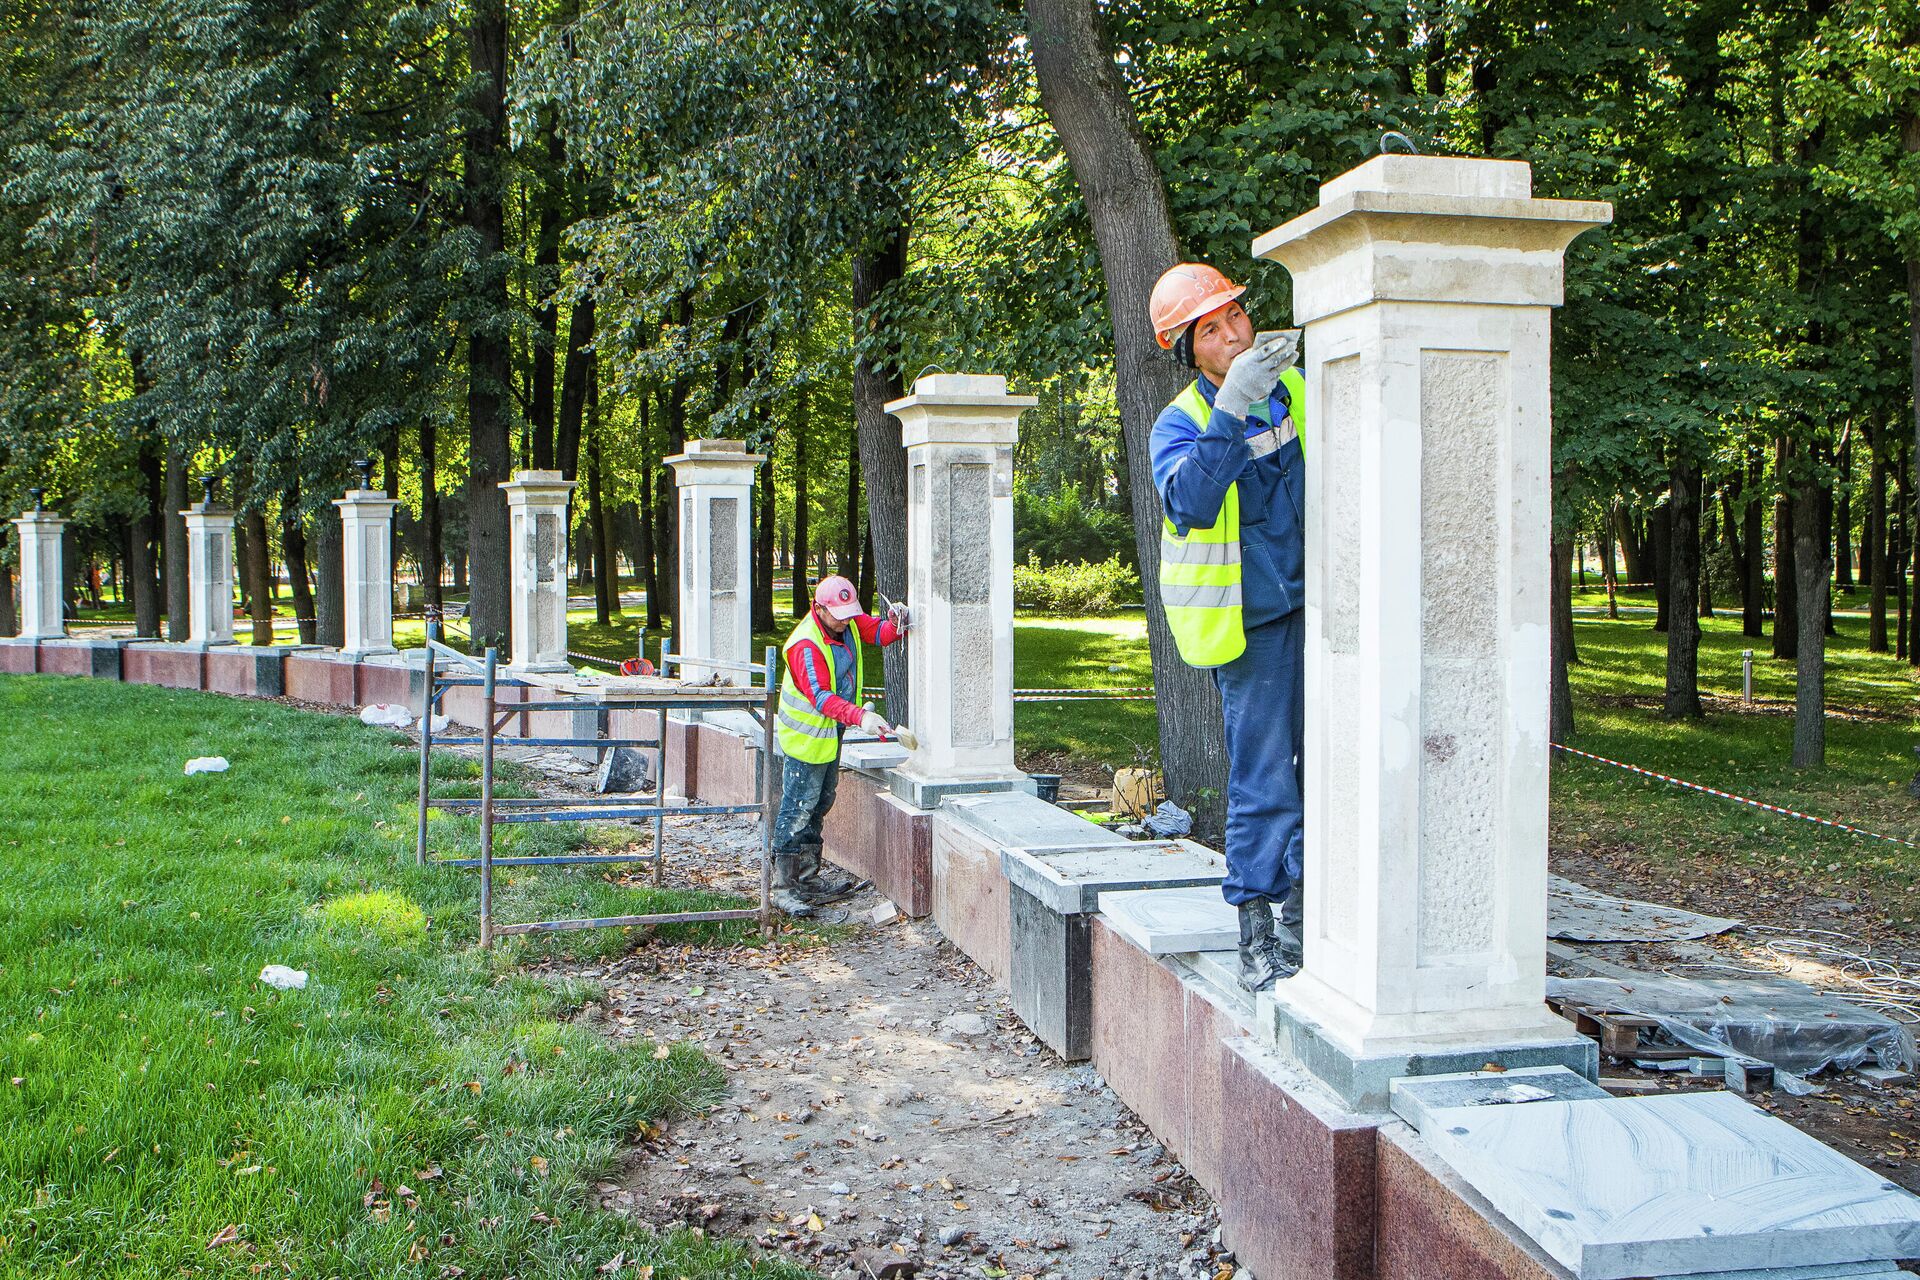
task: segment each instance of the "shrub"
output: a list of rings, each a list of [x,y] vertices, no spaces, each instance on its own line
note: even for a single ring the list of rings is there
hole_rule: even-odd
[[[1106,509],[1074,492],[1066,491],[1048,495],[1017,486],[1014,497],[1015,548],[1047,565],[1062,564],[1072,561],[1099,562],[1117,554],[1129,562],[1134,558],[1132,524],[1124,514]]]
[[[1043,566],[1035,552],[1029,550],[1027,562],[1014,568],[1015,605],[1048,613],[1081,615],[1110,613],[1140,599],[1140,582],[1136,570],[1122,562],[1118,553],[1099,563],[1084,562]]]

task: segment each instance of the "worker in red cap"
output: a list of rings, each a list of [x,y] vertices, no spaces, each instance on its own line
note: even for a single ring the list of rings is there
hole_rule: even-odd
[[[1256,333],[1239,300],[1245,289],[1205,263],[1181,263],[1162,274],[1150,297],[1151,322],[1158,342],[1197,376],[1158,416],[1150,437],[1152,470],[1164,513],[1159,594],[1180,656],[1190,665],[1211,670],[1222,700],[1228,758],[1225,900],[1239,911],[1240,981],[1251,992],[1295,974],[1302,962],[1303,873],[1301,744],[1304,737],[1304,556],[1306,384],[1297,366],[1298,330]]]
[[[817,584],[809,613],[797,624],[782,649],[786,672],[777,713],[776,742],[783,757],[782,798],[773,833],[774,904],[792,916],[809,916],[818,907],[849,897],[867,884],[821,868],[822,824],[835,799],[841,734],[848,728],[860,728],[880,736],[893,732],[882,716],[863,708],[862,642],[884,646],[895,642],[909,628],[909,612],[903,604],[890,604],[885,621],[866,614],[851,581],[835,574]]]

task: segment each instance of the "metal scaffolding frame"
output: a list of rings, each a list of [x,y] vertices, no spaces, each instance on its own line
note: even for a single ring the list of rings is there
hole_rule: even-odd
[[[663,664],[746,673],[747,685],[688,685],[661,677],[628,678],[601,683],[527,673],[502,676],[494,647],[479,660],[441,643],[435,627],[428,635],[421,706],[416,863],[480,871],[480,945],[489,949],[496,937],[528,933],[744,919],[757,919],[764,936],[772,936],[771,839],[775,805],[774,732],[778,693],[776,651],[768,647],[763,665],[663,655]],[[504,923],[493,921],[492,887],[494,866],[556,866],[650,863],[653,884],[661,883],[667,817],[760,813],[761,817],[760,896],[757,908]],[[666,804],[669,711],[739,709],[754,717],[762,733],[762,749],[755,764],[755,802],[736,805]],[[501,800],[493,795],[496,753],[499,746],[596,748],[642,747],[654,750],[655,784],[653,803],[600,796]],[[494,857],[495,824],[570,821],[627,821],[652,819],[655,833],[650,853],[578,854]],[[605,714],[620,711],[653,712],[657,717],[654,738],[552,737],[528,734],[530,715],[584,710]],[[431,793],[431,750],[435,746],[479,746],[482,787],[478,798],[435,798]],[[474,858],[431,858],[428,853],[428,814],[435,808],[480,817],[479,851]],[[448,689],[475,686],[483,689],[480,736],[434,736],[431,719]],[[551,697],[499,706],[496,692],[502,686],[545,690]],[[501,732],[516,714],[521,717],[519,736]],[[441,675],[443,661],[459,674]],[[752,684],[754,674],[764,678],[762,687]]]

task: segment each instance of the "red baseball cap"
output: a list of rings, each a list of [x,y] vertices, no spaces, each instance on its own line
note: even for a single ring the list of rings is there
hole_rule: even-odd
[[[854,586],[845,576],[831,575],[820,581],[814,592],[814,602],[837,620],[846,621],[861,615],[863,610]]]

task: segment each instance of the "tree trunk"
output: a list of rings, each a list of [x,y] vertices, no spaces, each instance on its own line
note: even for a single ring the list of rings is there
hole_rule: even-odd
[[[604,428],[596,412],[593,417],[588,444],[588,518],[592,533],[595,570],[595,603],[596,619],[600,626],[608,626],[620,612],[618,592],[618,569],[611,532],[611,523],[603,495],[603,472],[601,438]]]
[[[576,303],[569,320],[566,357],[560,403],[554,461],[567,480],[576,477],[580,444],[582,418],[586,401],[593,353],[585,349],[593,342],[596,329],[596,305],[592,294],[587,294]]]
[[[857,592],[862,600],[873,599],[875,590],[875,565],[872,530],[869,526],[864,529],[862,549],[860,560],[860,575],[857,581]],[[827,548],[823,544],[821,548],[821,565],[822,577],[826,572],[826,556]]]
[[[637,504],[636,519],[639,527],[635,555],[635,570],[645,597],[644,631],[658,631],[661,625],[660,590],[655,550],[653,493],[656,461],[652,448],[650,429],[651,390],[643,385],[640,396],[641,432],[641,459],[639,469],[640,491]]]
[[[503,172],[508,15],[505,0],[476,0],[469,24],[469,65],[475,85],[463,160],[467,221],[477,240],[478,263],[470,283],[475,312],[467,324],[468,361],[469,471],[467,505],[470,594],[469,625],[475,649],[509,645],[508,521],[505,496],[498,486],[509,479],[512,464],[506,399],[511,381],[510,354],[504,327],[508,301],[504,251]]]
[[[1873,419],[1866,426],[1869,455],[1867,510],[1863,532],[1863,566],[1869,589],[1869,652],[1888,652],[1887,606],[1888,528],[1886,501],[1887,469],[1883,453],[1885,428]]]
[[[566,159],[564,142],[550,120],[541,131],[547,160],[541,196],[534,265],[536,298],[528,427],[532,436],[532,464],[535,469],[550,470],[555,466],[555,421],[554,384],[559,315],[556,297],[560,284],[560,238],[566,215]]]
[[[1743,636],[1760,639],[1765,633],[1765,578],[1763,489],[1764,475],[1764,460],[1758,449],[1749,449],[1742,524],[1745,553],[1743,564]]]
[[[656,473],[657,484],[655,542],[658,579],[670,644],[678,645],[679,598],[678,521],[676,488],[671,474],[663,468]],[[675,369],[667,400],[667,446],[662,458],[683,452],[685,441],[686,401],[690,384],[685,363]],[[692,291],[682,291],[676,302],[675,320],[683,335],[682,343],[690,342],[694,308]]]
[[[239,605],[242,612],[251,618],[253,611],[253,580],[250,567],[250,529],[244,516],[236,516],[232,550],[235,568],[233,579],[239,598]],[[71,570],[73,563],[71,534],[69,535],[65,560]],[[71,582],[69,582],[68,612],[72,614]]]
[[[797,398],[793,428],[794,452],[794,506],[792,522],[792,554],[790,560],[790,616],[797,619],[805,615],[810,594],[805,573],[805,550],[810,539],[809,512],[807,438],[810,425],[810,408],[807,388],[803,385],[795,391]]]
[[[14,571],[11,563],[0,555],[0,636],[18,636],[20,628],[15,593]],[[8,522],[0,521],[0,552],[4,552],[14,527]]]
[[[1852,446],[1850,438],[1842,447],[1839,453],[1832,497],[1832,519],[1834,538],[1834,560],[1837,586],[1839,590],[1851,591],[1855,584],[1852,542],[1851,511],[1851,491],[1853,483]]]
[[[1701,471],[1699,464],[1676,462],[1670,468],[1670,495],[1665,523],[1670,540],[1666,557],[1668,641],[1663,711],[1668,718],[1700,718],[1703,714],[1698,685],[1698,656],[1700,633],[1696,602],[1700,572],[1699,522]]]
[[[1914,509],[1911,498],[1920,488],[1909,484],[1908,456],[1920,457],[1920,451],[1903,442],[1898,463],[1893,469],[1895,476],[1895,513],[1890,519],[1890,545],[1893,549],[1889,573],[1896,585],[1897,607],[1896,630],[1896,657],[1903,657],[1920,666],[1920,645],[1911,643],[1910,628],[1920,632],[1920,610],[1910,610],[1908,566],[1920,575],[1920,556],[1914,556]]]
[[[316,643],[337,649],[345,646],[344,616],[343,539],[341,522],[336,510],[328,508],[316,522],[312,544],[315,565],[316,595],[314,604]]]
[[[275,590],[270,567],[270,541],[263,506],[257,502],[243,517],[246,536],[245,572],[248,582],[249,612],[252,622],[252,644],[256,646],[271,646],[274,641]]]
[[[858,446],[857,422],[848,441],[847,482],[845,509],[845,523],[840,559],[840,574],[857,583],[863,580],[860,557],[863,545],[862,492]],[[804,559],[806,550],[804,546],[797,550],[797,555]]]
[[[1641,543],[1633,514],[1623,503],[1615,502],[1612,508],[1615,535],[1618,541],[1626,580],[1629,584],[1642,585],[1649,580],[1644,571]]]
[[[166,459],[165,502],[163,511],[167,630],[167,640],[177,643],[186,641],[190,633],[190,587],[188,567],[187,531],[182,513],[190,503],[187,461],[179,451],[170,451]]]
[[[761,632],[773,631],[775,625],[773,604],[774,554],[775,534],[778,514],[776,477],[777,435],[770,418],[770,403],[763,399],[753,415],[760,421],[760,435],[765,444],[762,450],[767,460],[759,467],[757,506],[753,551],[751,629]],[[743,388],[752,384],[752,378],[743,360],[742,375]]]
[[[1798,599],[1794,502],[1788,478],[1791,465],[1791,445],[1784,436],[1776,440],[1775,461],[1775,477],[1780,489],[1774,508],[1775,523],[1774,624],[1772,639],[1772,651],[1775,658],[1794,658],[1797,651],[1798,635]]]
[[[1647,549],[1656,601],[1656,614],[1652,629],[1662,634],[1669,630],[1670,606],[1672,595],[1672,497],[1667,502],[1657,506],[1648,518]]]
[[[1616,543],[1609,522],[1609,528],[1603,532],[1601,551],[1603,578],[1607,593],[1608,616],[1610,620],[1617,620],[1619,615],[1616,596],[1617,580],[1616,555]]]
[[[855,358],[853,391],[860,463],[866,486],[868,524],[871,535],[877,591],[899,601],[907,596],[906,530],[907,468],[900,423],[884,411],[885,404],[903,393],[897,350],[889,350],[877,364],[864,355]],[[869,315],[887,289],[905,276],[908,229],[903,217],[877,244],[855,254],[852,266],[852,303],[856,333],[875,323]],[[911,723],[905,645],[883,648],[886,719],[893,724]]]
[[[1043,106],[1062,142],[1091,221],[1100,256],[1114,341],[1116,395],[1125,441],[1137,557],[1147,613],[1149,644],[1159,717],[1160,758],[1169,797],[1195,811],[1204,835],[1221,830],[1227,768],[1224,729],[1217,690],[1208,674],[1183,663],[1167,629],[1159,593],[1160,500],[1152,479],[1148,441],[1153,421],[1187,381],[1186,373],[1164,358],[1145,323],[1153,283],[1181,257],[1163,179],[1140,125],[1092,0],[1027,0],[1028,33]]]
[[[1549,733],[1553,742],[1568,742],[1574,731],[1574,713],[1570,690],[1569,665],[1573,660],[1573,619],[1571,603],[1570,566],[1574,538],[1570,535],[1554,538],[1551,548],[1551,569],[1550,603],[1551,621],[1550,706]]]
[[[1810,478],[1798,490],[1799,519],[1794,526],[1794,555],[1797,596],[1798,643],[1796,665],[1796,695],[1791,764],[1798,769],[1824,766],[1824,666],[1829,579],[1832,566],[1827,554],[1830,549],[1816,518],[1805,518],[1816,512],[1819,500],[1819,482]]]
[[[1706,552],[1717,536],[1717,512],[1704,493],[1704,479],[1696,495],[1697,538],[1696,543],[1698,570],[1698,617],[1704,619],[1714,617],[1713,593],[1714,581],[1710,560]]]
[[[423,415],[418,435],[421,491],[421,518],[424,546],[422,570],[426,609],[431,617],[439,617],[444,607],[441,579],[444,557],[441,504],[437,488],[437,429],[430,415]]]
[[[291,600],[295,615],[300,643],[313,645],[317,633],[314,608],[314,598],[308,575],[308,558],[299,486],[295,483],[286,489],[281,499],[281,543],[290,585]]]
[[[161,598],[158,571],[164,523],[163,506],[164,491],[163,464],[158,448],[149,442],[141,444],[138,461],[143,491],[140,513],[130,524],[128,567],[134,609],[136,636],[156,638],[160,635]]]

